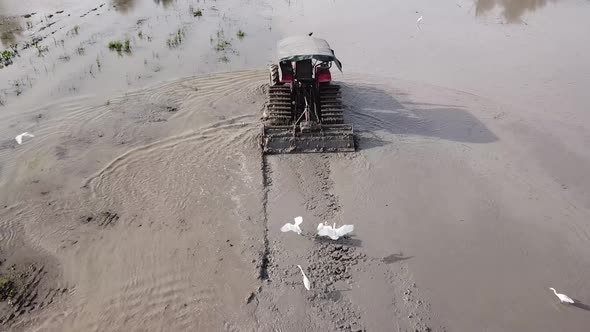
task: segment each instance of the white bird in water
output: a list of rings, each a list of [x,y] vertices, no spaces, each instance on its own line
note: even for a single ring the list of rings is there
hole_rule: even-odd
[[[291,231],[301,235],[302,231],[299,225],[301,225],[303,221],[303,219],[301,216],[297,216],[299,217],[294,218],[294,224],[287,223],[283,226],[281,227],[281,231],[283,232],[287,232]]]
[[[423,16],[421,16],[417,19],[416,24],[419,29],[420,27],[420,25],[423,20]]]
[[[326,225],[322,224],[324,223],[320,223],[317,228],[318,233],[316,234],[319,236],[325,236],[329,237],[333,240],[337,240],[342,237],[354,231],[354,225],[344,225],[336,229],[336,224],[332,225],[334,226]]]
[[[305,274],[301,266],[299,265],[296,266],[300,269],[300,270],[303,276],[303,280],[304,286],[309,292],[310,289],[310,282],[306,275]]]
[[[19,145],[22,144],[23,138],[24,137],[31,137],[31,138],[35,137],[34,135],[27,132],[23,132],[25,133],[20,134],[15,137],[15,139]]]
[[[558,294],[554,288],[550,288],[548,289],[552,290],[562,303],[568,303],[573,304],[576,302],[568,296],[564,294],[559,293]]]

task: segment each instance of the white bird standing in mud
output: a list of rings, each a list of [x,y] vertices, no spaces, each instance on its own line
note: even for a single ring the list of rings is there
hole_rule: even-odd
[[[574,304],[575,302],[573,299],[566,295],[565,294],[557,293],[555,289],[553,288],[548,288],[553,291],[556,296],[558,297],[561,302],[561,303],[565,303]]]
[[[333,226],[327,225],[320,223],[317,228],[317,236],[325,236],[329,237],[333,240],[337,240],[342,237],[354,231],[354,225],[344,225],[336,229],[336,225],[334,222]]]
[[[303,221],[303,219],[301,216],[297,216],[299,217],[294,218],[294,224],[287,223],[283,226],[281,227],[281,231],[283,232],[287,232],[291,231],[301,235],[302,231],[299,225],[301,225]]]
[[[303,280],[304,286],[309,292],[310,289],[310,282],[306,275],[305,274],[301,266],[299,265],[296,266],[300,269],[300,270],[303,276]]]

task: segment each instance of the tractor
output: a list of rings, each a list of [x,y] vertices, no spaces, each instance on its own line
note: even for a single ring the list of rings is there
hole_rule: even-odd
[[[340,86],[332,82],[331,68],[334,63],[341,72],[342,65],[329,45],[324,39],[307,36],[295,36],[280,40],[277,45],[279,63],[270,65],[270,85],[268,89],[268,100],[262,116],[264,123],[260,143],[265,154],[320,152],[351,152],[356,150],[352,125],[344,123]]]

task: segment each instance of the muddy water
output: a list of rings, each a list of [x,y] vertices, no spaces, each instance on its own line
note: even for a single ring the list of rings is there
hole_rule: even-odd
[[[549,1],[545,0],[522,0],[518,1],[510,0],[477,0],[475,8],[476,16],[485,15],[490,12],[492,12],[495,8],[499,8],[502,12],[502,15],[508,23],[522,23],[525,13],[532,12],[541,9],[546,6]],[[553,0],[552,2],[559,1],[557,0]]]
[[[44,300],[31,300],[30,312],[11,319],[12,329],[93,330],[199,329],[204,330],[293,330],[382,329],[487,330],[585,330],[588,325],[588,216],[590,184],[586,175],[590,165],[586,87],[590,85],[590,69],[585,62],[590,4],[586,1],[464,1],[454,2],[310,1],[282,2],[248,1],[29,1],[0,0],[2,48],[17,44],[18,56],[0,71],[0,229],[2,269],[14,264],[39,271],[32,279]],[[344,74],[335,75],[343,84],[348,117],[359,134],[361,151],[353,156],[305,156],[260,158],[256,142],[259,111],[264,101],[265,71],[238,70],[263,68],[273,57],[274,41],[281,36],[311,32],[329,40],[344,63]],[[306,233],[319,221],[356,224],[356,237],[338,247],[315,242],[308,232],[303,239],[286,237],[276,229],[296,215],[304,215]],[[546,289],[552,286],[581,301],[578,307],[561,307]],[[306,294],[294,265],[302,264],[318,289]],[[13,137],[26,130],[37,136],[18,146]],[[130,50],[108,50],[109,41],[128,41]]]
[[[349,87],[362,93],[346,101],[358,129],[363,128],[362,153],[352,161],[338,161],[332,164],[334,190],[342,207],[341,213],[350,222],[366,225],[357,231],[360,238],[373,240],[362,243],[366,253],[372,257],[398,254],[399,263],[406,263],[422,293],[427,294],[433,307],[448,328],[459,331],[484,330],[559,330],[563,326],[583,332],[588,324],[588,284],[583,276],[589,274],[587,258],[589,231],[585,224],[588,211],[586,207],[588,182],[579,183],[574,189],[552,177],[547,163],[537,163],[534,156],[537,144],[555,144],[554,139],[544,138],[542,134],[513,127],[504,107],[477,96],[452,93],[431,86],[397,81],[348,77],[356,85]],[[581,294],[579,307],[564,307],[550,300],[549,284],[561,284],[568,292]],[[589,164],[580,160],[578,164],[563,164],[559,172],[578,174]],[[371,283],[351,295],[362,301]],[[367,303],[376,300],[369,296]]]
[[[14,64],[2,69],[1,100],[7,106],[13,103],[15,108],[37,106],[50,99],[83,95],[103,96],[175,78],[212,72],[264,67],[270,60],[270,49],[276,39],[266,18],[268,7],[264,2],[255,1],[242,8],[231,2],[196,2],[180,1],[130,1],[58,3],[50,6],[46,3],[38,7],[33,3],[25,7],[9,2],[4,4],[9,15],[3,16],[3,46],[8,49],[13,43],[18,43],[17,50],[19,54],[14,60]],[[108,45],[112,41],[129,42],[129,49],[120,52],[109,50]],[[241,38],[236,34],[241,30],[246,35]],[[194,16],[198,10],[203,16]],[[15,98],[25,94],[27,98]]]
[[[538,130],[551,132],[579,153],[584,153],[576,141],[587,140],[588,127],[584,111],[589,107],[584,88],[590,84],[590,70],[583,59],[588,50],[590,4],[584,0],[552,1],[507,0],[503,1],[461,1],[450,4],[433,4],[428,1],[383,3],[371,0],[360,7],[356,1],[304,1],[271,3],[260,0],[244,3],[233,1],[214,2],[172,1],[84,1],[28,2],[24,5],[17,1],[3,0],[0,8],[3,48],[17,42],[20,56],[14,59],[14,64],[0,70],[0,101],[6,114],[41,106],[50,100],[79,96],[96,96],[102,102],[118,92],[180,77],[220,71],[261,68],[273,59],[275,40],[282,36],[311,32],[328,39],[345,65],[345,72],[369,73],[438,85],[484,96],[513,108]],[[108,51],[108,42],[130,40],[131,52]],[[21,48],[40,38],[37,47]],[[239,29],[247,34],[242,40],[236,36]],[[216,50],[217,45],[226,41],[231,44]],[[203,17],[195,17],[193,12],[202,9]],[[415,22],[419,16],[424,18],[418,28]],[[180,31],[180,43],[174,42]],[[27,19],[22,15],[37,13]]]
[[[586,18],[590,12],[588,1],[543,1],[515,0],[461,1],[450,4],[433,4],[427,1],[386,3],[370,1],[361,6],[355,1],[305,1],[270,3],[261,0],[244,3],[233,1],[214,2],[172,1],[114,1],[98,2],[86,1],[28,2],[24,6],[16,1],[2,0],[1,5],[3,46],[7,48],[14,42],[25,43],[37,38],[48,37],[39,43],[42,57],[36,48],[23,51],[13,66],[2,69],[1,100],[24,101],[38,105],[44,100],[84,94],[101,95],[184,76],[220,71],[261,67],[272,60],[275,40],[281,36],[311,32],[328,39],[344,62],[346,72],[373,73],[449,87],[485,96],[514,107],[531,117],[542,117],[538,125],[550,126],[553,121],[565,121],[570,131],[575,129],[586,106],[583,87],[590,84],[589,68],[580,60],[587,52],[589,23]],[[129,39],[132,51],[120,55],[107,49],[108,41]],[[220,52],[213,50],[218,41],[227,41],[232,44]],[[183,41],[172,47],[168,46],[180,29]],[[239,29],[247,33],[241,40],[236,35]],[[197,9],[202,9],[203,17],[193,17]],[[423,15],[419,29],[414,22]],[[28,98],[13,98],[27,92]],[[21,16],[38,12],[27,19]]]
[[[29,329],[40,325],[51,330],[139,330],[154,329],[251,330],[254,325],[252,309],[243,308],[244,300],[257,287],[262,248],[261,186],[260,159],[257,144],[257,115],[264,99],[261,85],[267,72],[234,73],[211,78],[182,80],[156,88],[132,92],[121,98],[113,99],[109,105],[96,108],[73,105],[63,117],[39,121],[37,141],[28,142],[26,149],[3,148],[2,155],[13,154],[12,162],[4,163],[2,200],[6,205],[2,212],[3,258],[22,265],[22,259],[15,250],[24,241],[31,252],[39,252],[59,258],[59,265],[50,267],[61,271],[60,278],[44,274],[38,283],[48,288],[63,287],[68,290],[53,300],[49,310],[32,310],[30,315],[9,318],[13,329]]]

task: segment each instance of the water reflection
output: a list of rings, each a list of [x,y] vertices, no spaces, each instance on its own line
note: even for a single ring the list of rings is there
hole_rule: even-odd
[[[135,6],[136,0],[112,0],[112,4],[115,9],[120,12],[125,13],[132,9]]]
[[[112,4],[112,5],[117,11],[122,13],[126,13],[132,10],[136,5],[137,1],[135,0],[111,0]],[[167,8],[176,1],[174,0],[154,0],[155,5],[161,5],[165,8]]]
[[[478,16],[490,11],[497,6],[502,8],[502,13],[508,23],[518,23],[522,22],[522,15],[527,11],[532,12],[545,6],[548,1],[558,1],[556,0],[476,0],[476,15]]]
[[[163,7],[167,7],[171,5],[174,1],[175,0],[155,0],[153,1],[157,4],[162,4]]]

